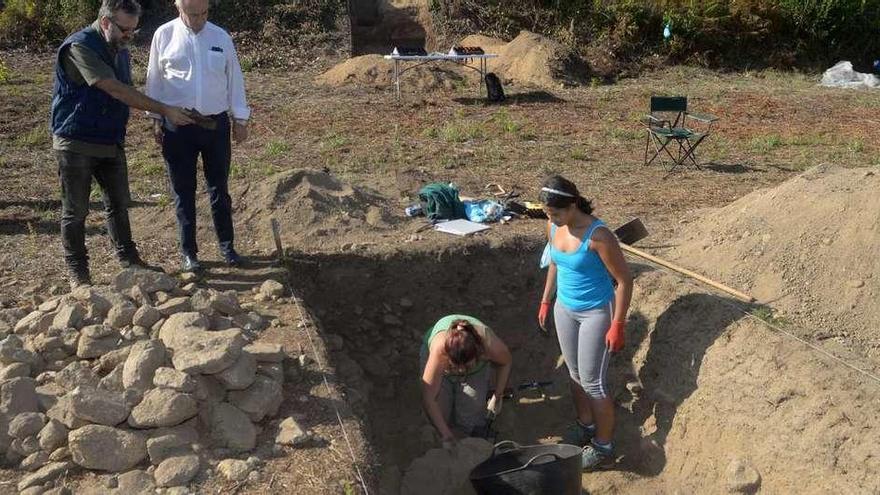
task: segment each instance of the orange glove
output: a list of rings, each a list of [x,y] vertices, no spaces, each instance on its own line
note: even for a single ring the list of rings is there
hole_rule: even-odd
[[[551,307],[551,302],[547,301],[542,301],[540,305],[538,316],[538,322],[540,327],[546,330],[545,325],[546,327],[546,322],[550,307]]]
[[[625,341],[625,321],[614,321],[611,324],[605,337],[607,347],[613,352],[617,352],[623,349]]]

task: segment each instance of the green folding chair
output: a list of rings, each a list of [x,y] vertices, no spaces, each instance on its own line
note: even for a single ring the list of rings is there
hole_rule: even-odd
[[[688,163],[700,171],[695,149],[710,135],[713,123],[717,121],[717,117],[711,115],[688,112],[687,105],[687,97],[681,96],[672,97],[652,96],[650,102],[650,113],[644,118],[647,132],[647,139],[645,149],[645,166],[649,165],[656,159],[662,163],[668,163],[667,176],[673,172],[676,168]],[[699,131],[691,128],[692,122],[699,122]],[[654,147],[654,154],[650,153],[652,143]]]

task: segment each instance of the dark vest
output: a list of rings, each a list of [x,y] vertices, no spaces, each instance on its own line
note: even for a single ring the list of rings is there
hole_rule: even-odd
[[[61,57],[71,44],[80,44],[91,50],[110,66],[114,68],[116,78],[122,83],[131,85],[130,55],[127,49],[120,49],[114,59],[103,37],[92,25],[67,37],[60,47],[56,56],[54,84],[50,123],[53,134],[71,139],[97,144],[124,144],[129,113],[128,106],[96,87],[91,87],[86,84],[76,84],[66,75],[61,62]]]

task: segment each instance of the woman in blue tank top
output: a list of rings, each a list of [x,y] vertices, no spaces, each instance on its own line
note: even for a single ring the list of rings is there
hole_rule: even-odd
[[[614,404],[607,388],[607,370],[611,352],[622,350],[624,343],[624,327],[632,293],[632,277],[616,237],[601,220],[593,216],[591,203],[583,198],[574,184],[559,175],[546,180],[541,190],[541,200],[549,220],[547,231],[551,258],[538,317],[540,326],[544,329],[554,294],[557,298],[553,310],[560,347],[572,380],[571,388],[577,414],[576,422],[563,437],[564,443],[586,446],[583,455],[583,468],[588,469],[610,467],[613,463]],[[617,282],[616,290],[612,280]]]

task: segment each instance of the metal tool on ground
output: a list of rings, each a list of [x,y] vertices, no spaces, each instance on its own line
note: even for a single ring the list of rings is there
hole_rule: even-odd
[[[621,244],[621,248],[626,252],[643,258],[706,284],[731,295],[746,302],[756,302],[755,298],[744,293],[708,278],[695,272],[653,255],[652,255],[630,245],[648,236],[648,232],[641,220],[636,218],[619,227],[615,232]]]

